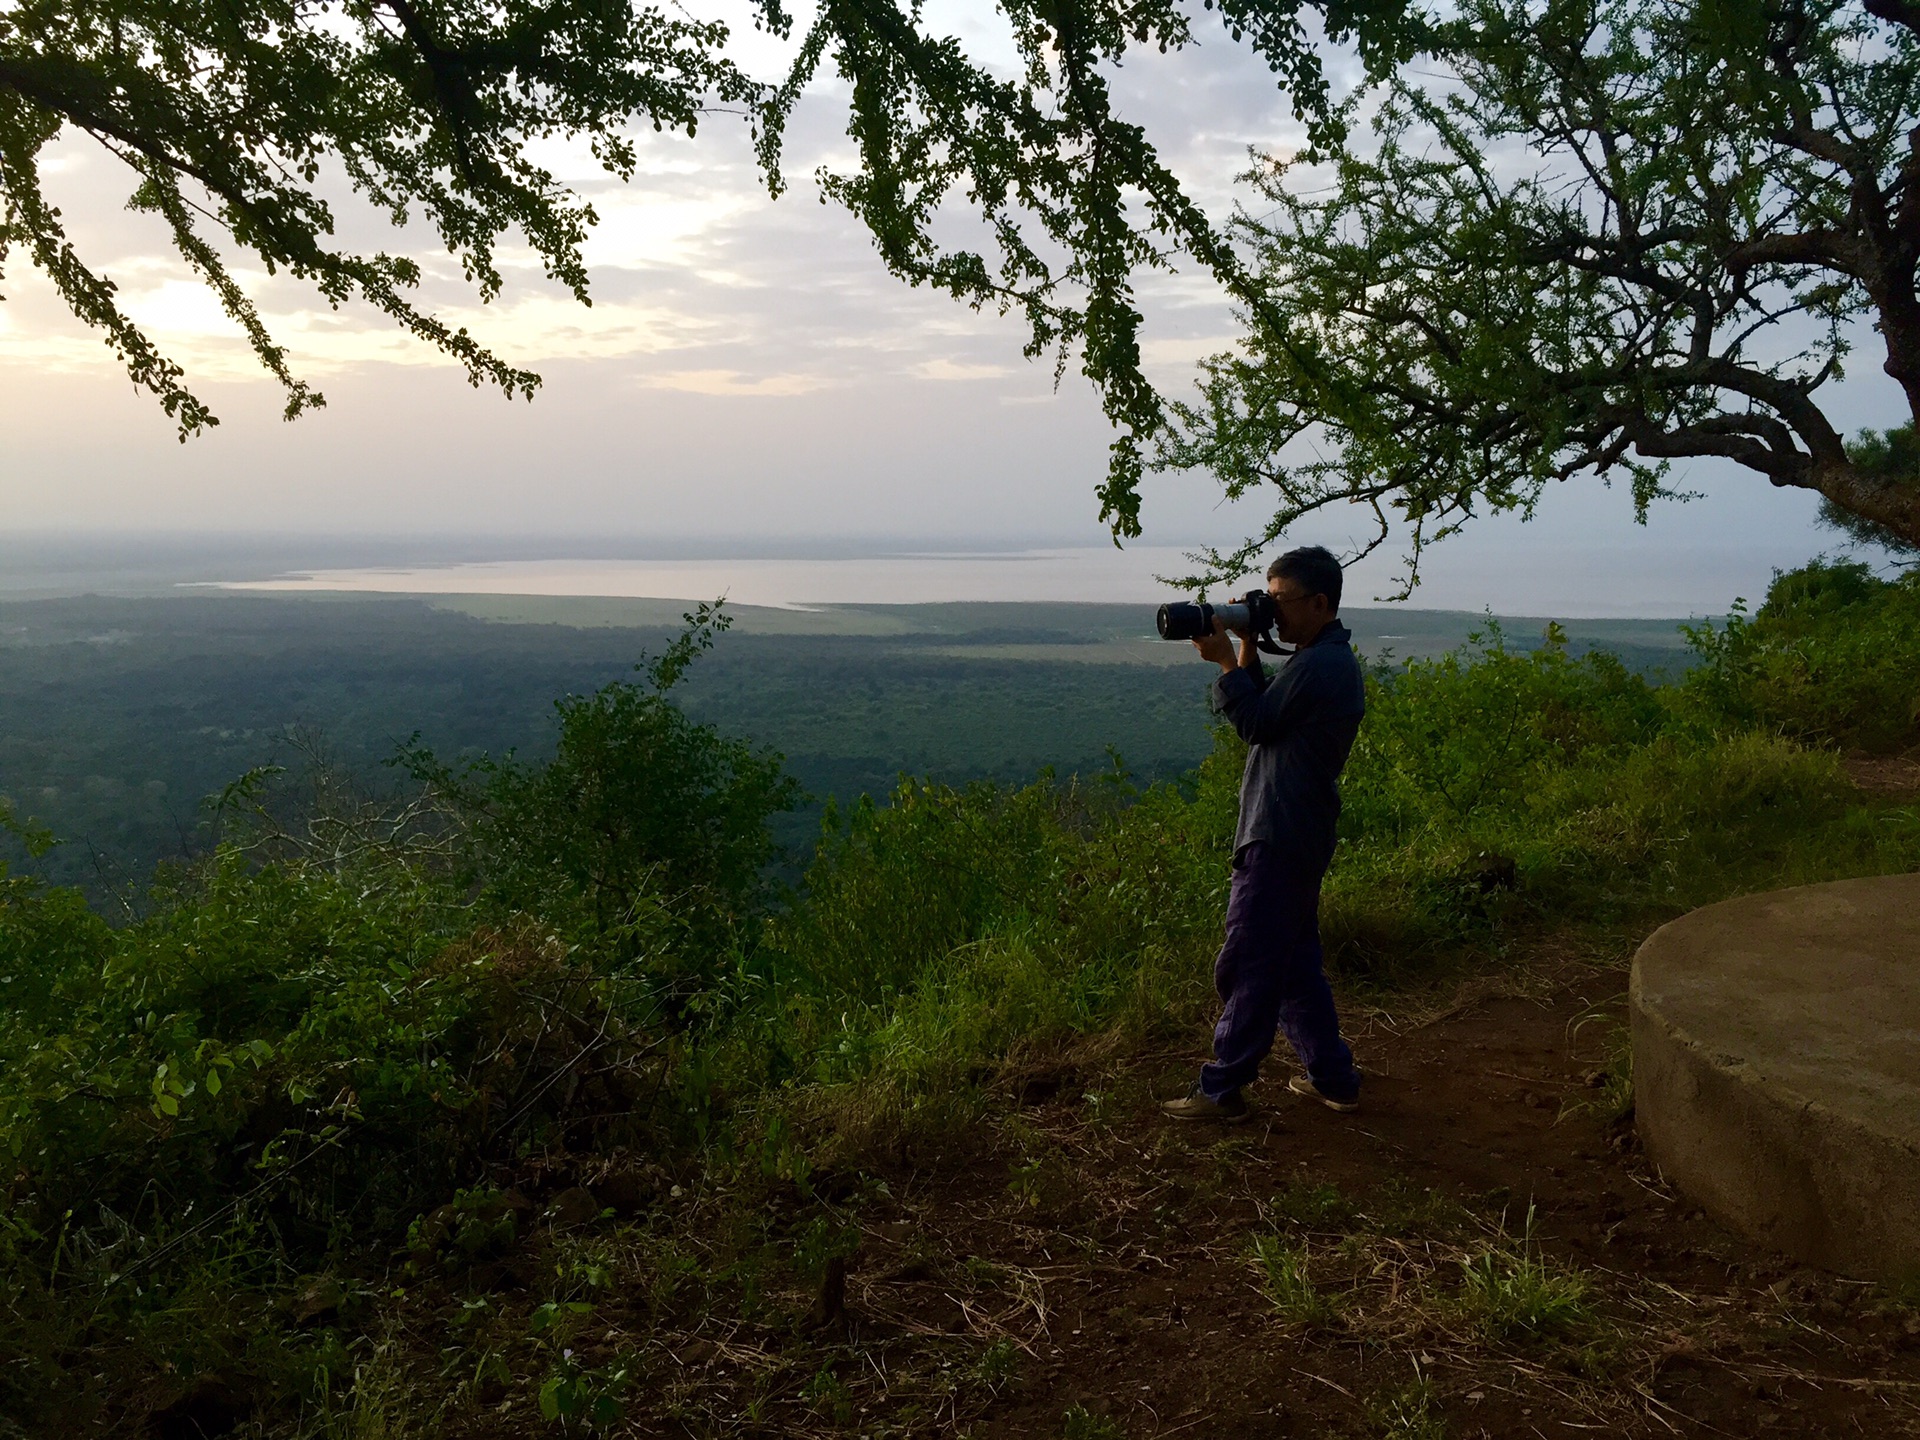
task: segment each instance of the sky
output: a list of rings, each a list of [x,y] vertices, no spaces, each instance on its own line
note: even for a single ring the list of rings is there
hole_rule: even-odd
[[[279,419],[281,398],[212,301],[168,255],[154,226],[122,208],[128,183],[107,155],[64,140],[47,169],[81,253],[119,282],[125,305],[185,368],[224,423],[182,446],[153,400],[134,391],[98,337],[65,313],[45,282],[15,255],[0,311],[0,538],[76,532],[467,538],[500,557],[622,547],[653,555],[778,547],[1032,548],[1104,545],[1095,498],[1111,436],[1087,383],[1023,359],[1018,319],[979,314],[890,278],[855,221],[819,201],[811,172],[846,158],[841,95],[821,83],[801,101],[786,167],[793,188],[776,202],[764,193],[743,122],[709,122],[697,140],[644,137],[640,173],[625,187],[559,150],[550,161],[591,198],[603,218],[588,246],[595,304],[587,310],[542,280],[529,252],[509,252],[507,293],[490,307],[476,304],[418,226],[395,239],[361,216],[366,241],[417,252],[440,312],[546,380],[531,404],[470,388],[462,372],[361,306],[334,313],[297,285],[239,269],[297,370],[326,393],[329,407],[290,424]],[[1625,493],[1582,480],[1554,492],[1531,527],[1496,519],[1433,553],[1428,573],[1466,597],[1490,569],[1525,574],[1545,598],[1575,569],[1589,591],[1697,578],[1697,594],[1761,587],[1770,571],[1840,542],[1814,525],[1814,501],[1734,471],[1700,467],[1682,477],[1704,496],[1637,528]],[[1213,214],[1225,215],[1250,146],[1290,149],[1301,137],[1271,76],[1202,14],[1195,51],[1131,64],[1118,80],[1122,101]],[[1195,360],[1231,341],[1231,313],[1211,287],[1189,275],[1147,286],[1145,359],[1166,387],[1183,388]],[[1260,523],[1257,507],[1226,507],[1206,475],[1149,479],[1143,545],[1228,544]],[[981,53],[996,54],[992,10],[969,0],[947,0],[928,14]],[[1849,427],[1890,420],[1868,363],[1837,406]],[[780,46],[742,30],[741,61],[766,77],[778,72]],[[1341,545],[1366,527],[1335,515],[1293,537]],[[1385,589],[1394,559],[1383,555],[1367,576]]]

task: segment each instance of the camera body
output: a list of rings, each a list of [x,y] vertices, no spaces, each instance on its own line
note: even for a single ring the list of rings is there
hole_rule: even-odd
[[[1226,627],[1260,638],[1272,629],[1277,617],[1276,605],[1271,595],[1262,588],[1249,592],[1239,600],[1216,605],[1205,602],[1173,602],[1159,607],[1156,623],[1159,635],[1165,640],[1193,640],[1212,633],[1214,619],[1219,619]]]

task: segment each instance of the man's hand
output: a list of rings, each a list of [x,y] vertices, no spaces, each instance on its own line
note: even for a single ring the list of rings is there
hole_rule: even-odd
[[[1228,631],[1221,620],[1216,618],[1213,622],[1213,634],[1195,638],[1192,642],[1196,650],[1202,658],[1219,665],[1224,673],[1241,667],[1242,660],[1237,657],[1233,633]],[[1243,640],[1242,649],[1249,642]]]

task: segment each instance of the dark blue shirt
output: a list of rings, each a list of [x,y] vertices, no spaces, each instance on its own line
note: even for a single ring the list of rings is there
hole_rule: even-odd
[[[1365,708],[1361,667],[1351,648],[1349,630],[1331,620],[1311,644],[1299,648],[1269,680],[1262,668],[1228,670],[1214,682],[1214,706],[1250,746],[1242,781],[1235,853],[1253,841],[1263,841],[1295,863],[1323,871],[1332,858],[1340,801],[1336,782],[1354,741]]]

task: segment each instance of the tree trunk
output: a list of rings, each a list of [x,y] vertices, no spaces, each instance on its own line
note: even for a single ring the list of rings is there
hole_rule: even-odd
[[[1815,466],[1807,484],[1843,510],[1884,527],[1908,542],[1920,547],[1920,475],[1895,479],[1869,473],[1852,464]]]

